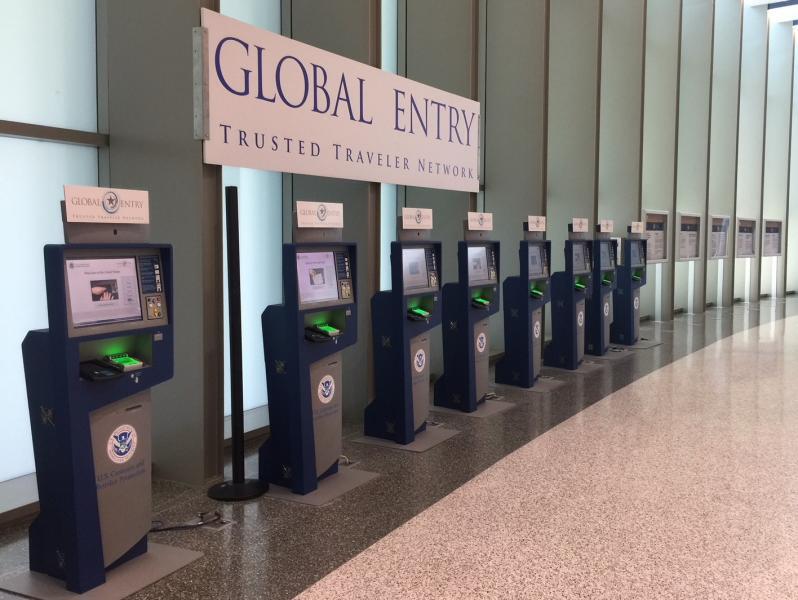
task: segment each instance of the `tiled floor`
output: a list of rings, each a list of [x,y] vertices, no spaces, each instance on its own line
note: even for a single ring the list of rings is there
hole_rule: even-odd
[[[343,566],[300,596],[304,600],[327,598],[744,598],[798,598],[798,369],[798,316],[735,335],[659,370],[618,391],[511,454]]]
[[[222,507],[223,514],[235,523],[223,529],[155,534],[153,540],[203,551],[205,558],[140,593],[134,598],[291,598],[332,572],[307,593],[311,598],[484,597],[724,597],[797,597],[794,522],[786,512],[795,513],[798,462],[792,438],[798,411],[785,400],[798,381],[786,362],[798,360],[798,319],[774,322],[786,314],[798,314],[798,302],[792,300],[748,310],[743,306],[644,328],[648,337],[660,336],[664,344],[606,364],[601,370],[585,375],[561,375],[568,383],[546,395],[505,394],[517,407],[485,420],[447,415],[444,420],[463,433],[426,453],[418,454],[345,442],[345,453],[362,467],[382,476],[321,509],[269,499]],[[155,516],[171,523],[218,505],[205,497],[203,490],[166,482],[156,482]],[[25,568],[27,549],[25,525],[0,530],[0,574]],[[668,367],[673,362],[736,331],[773,321],[774,325],[738,335]],[[248,468],[254,473],[254,455],[250,454]],[[788,339],[781,356],[781,335]]]

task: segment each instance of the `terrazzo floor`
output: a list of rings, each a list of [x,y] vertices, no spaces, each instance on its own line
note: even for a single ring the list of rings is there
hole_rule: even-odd
[[[133,596],[137,599],[291,598],[311,586],[305,597],[314,598],[677,597],[738,597],[798,597],[795,589],[793,520],[782,514],[794,506],[788,485],[798,466],[792,459],[795,444],[789,438],[797,411],[785,401],[789,380],[798,383],[798,373],[780,372],[789,359],[795,364],[798,320],[783,321],[783,316],[798,314],[798,298],[749,308],[742,305],[697,317],[681,316],[670,323],[644,326],[643,335],[664,342],[586,375],[553,374],[566,382],[545,395],[501,390],[515,408],[487,419],[435,415],[462,433],[422,455],[349,442],[360,432],[357,416],[349,422],[343,451],[360,467],[381,476],[321,508],[266,498],[234,505],[220,505],[205,497],[205,489],[164,481],[154,481],[154,517],[170,524],[190,519],[199,511],[217,509],[232,523],[222,528],[153,534],[152,540],[205,552],[204,558]],[[27,522],[0,528],[0,576],[27,568]],[[247,473],[256,473],[256,443],[248,450]],[[776,367],[767,360],[779,357],[781,336],[791,341]],[[699,353],[690,354],[735,332],[743,332]],[[730,372],[736,385],[723,387],[722,371]],[[640,386],[657,393],[647,400]]]
[[[299,599],[356,598],[753,598],[798,598],[798,375],[798,316],[736,334],[644,377],[614,393],[512,453],[314,585]]]

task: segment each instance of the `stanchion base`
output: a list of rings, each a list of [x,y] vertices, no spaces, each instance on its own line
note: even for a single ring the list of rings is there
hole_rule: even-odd
[[[212,499],[220,501],[243,501],[253,499],[259,497],[268,491],[269,487],[268,483],[255,479],[246,479],[240,482],[226,481],[216,484],[209,488],[207,495]]]

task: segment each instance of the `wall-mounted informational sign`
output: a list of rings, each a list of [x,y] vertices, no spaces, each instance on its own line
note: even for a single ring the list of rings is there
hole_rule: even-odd
[[[776,220],[764,220],[764,226],[762,257],[782,256],[782,221]]]
[[[149,195],[147,191],[115,188],[103,188],[86,186],[64,185],[65,209],[66,222],[122,224],[144,225],[149,223]]]
[[[647,241],[647,263],[665,262],[668,258],[668,247],[667,240],[669,213],[665,211],[654,211],[644,210],[645,238]]]
[[[599,233],[612,233],[614,229],[614,221],[607,219],[603,219],[599,221]]]
[[[589,220],[586,218],[572,218],[571,229],[573,233],[587,233],[589,229]]]
[[[677,260],[682,261],[691,261],[699,259],[701,255],[700,241],[701,235],[701,216],[697,214],[679,213],[678,218],[679,224],[678,233]]]
[[[711,215],[711,227],[709,245],[709,254],[708,259],[715,260],[727,258],[729,253],[728,246],[730,224],[731,220],[730,216],[716,215]]]
[[[645,230],[643,222],[632,222],[629,227],[629,233],[636,234],[643,234]]]
[[[433,213],[432,209],[422,208],[412,208],[402,207],[402,228],[406,230],[415,229],[424,229],[428,230],[433,228]]]
[[[757,220],[753,219],[749,219],[737,218],[736,246],[736,257],[741,258],[756,257],[756,243],[755,245],[756,236]]]
[[[474,231],[493,231],[493,213],[479,212],[468,212],[467,222],[468,224],[468,229]]]
[[[476,192],[479,188],[480,103],[390,73],[203,9],[201,13],[202,30],[195,34],[195,50],[202,57],[201,81],[195,81],[195,134],[204,140],[205,163],[368,181]]]
[[[300,228],[344,228],[343,211],[343,204],[339,203],[304,201],[296,201],[297,225]]]
[[[546,232],[546,216],[538,216],[528,215],[528,231],[533,232]]]

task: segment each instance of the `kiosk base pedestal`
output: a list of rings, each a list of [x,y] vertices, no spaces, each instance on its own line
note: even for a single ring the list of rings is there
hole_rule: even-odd
[[[479,404],[477,410],[472,412],[466,412],[456,409],[452,409],[439,406],[432,406],[431,410],[441,413],[446,414],[480,418],[489,417],[513,408],[515,404],[495,399],[488,399]],[[497,396],[497,398],[503,398],[503,396]]]
[[[269,488],[268,484],[257,479],[246,479],[240,482],[230,481],[226,481],[213,485],[207,492],[209,498],[220,501],[243,501],[257,498],[264,494]]]
[[[321,506],[327,504],[346,493],[367,482],[379,476],[379,474],[350,467],[340,467],[337,473],[319,480],[317,489],[307,494],[295,494],[288,488],[272,484],[264,496],[314,506]]]
[[[83,594],[76,594],[66,590],[64,582],[40,573],[28,571],[0,579],[0,589],[31,598],[43,600],[120,600],[137,592],[202,557],[203,553],[150,542],[146,553],[106,572],[107,582]]]
[[[399,444],[391,440],[367,436],[359,436],[350,440],[352,442],[384,447],[418,453],[424,452],[442,443],[458,434],[459,430],[447,428],[442,426],[435,426],[427,425],[426,429],[416,435],[414,441],[408,444]]]

